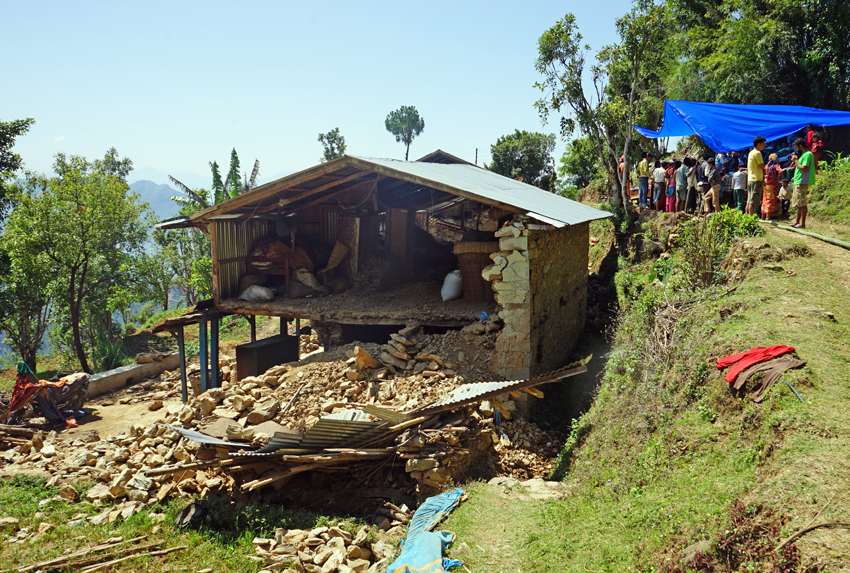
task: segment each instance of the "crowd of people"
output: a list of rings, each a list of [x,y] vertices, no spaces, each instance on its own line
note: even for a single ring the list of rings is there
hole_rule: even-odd
[[[805,131],[805,137],[789,138],[790,146],[768,154],[766,163],[764,153],[768,144],[763,136],[755,136],[751,150],[717,154],[707,153],[700,158],[686,157],[682,160],[660,161],[651,152],[643,153],[634,170],[638,180],[638,202],[641,207],[670,212],[701,210],[705,213],[718,212],[723,204],[766,220],[780,217],[788,218],[792,205],[796,210],[795,228],[806,228],[809,189],[814,182],[823,147],[824,132],[819,132],[811,124]],[[621,172],[624,167],[624,158],[621,158]]]

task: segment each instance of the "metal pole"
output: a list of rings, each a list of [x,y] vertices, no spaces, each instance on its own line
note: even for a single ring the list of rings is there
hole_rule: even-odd
[[[207,365],[208,363],[207,356],[208,349],[207,340],[207,320],[199,320],[198,325],[199,325],[200,367],[200,377],[201,393],[208,391]]]
[[[256,315],[248,315],[248,319],[250,327],[250,341],[255,343],[257,334],[256,327]]]
[[[210,388],[218,388],[222,385],[219,379],[219,324],[220,318],[217,316],[211,320],[210,345],[210,361],[211,375]]]
[[[300,318],[295,318],[295,332],[297,348],[297,356],[300,361],[300,335],[301,337],[300,328]]]
[[[188,402],[187,382],[187,378],[184,336],[184,329],[182,325],[178,327],[177,333],[181,378],[182,400],[184,404]]]

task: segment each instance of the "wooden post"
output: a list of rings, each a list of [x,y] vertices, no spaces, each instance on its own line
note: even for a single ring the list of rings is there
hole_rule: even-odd
[[[295,335],[297,339],[298,348],[297,353],[298,351],[298,358],[300,361],[300,335],[301,337],[300,330],[300,318],[296,318],[295,321]]]
[[[199,332],[199,339],[200,379],[201,393],[208,391],[207,366],[208,362],[207,355],[208,348],[207,341],[207,320],[198,320]]]
[[[210,388],[218,388],[222,385],[219,379],[219,324],[220,318],[216,316],[211,320],[210,339]]]
[[[184,333],[184,328],[181,324],[177,329],[178,347],[181,376],[181,384],[182,400],[184,404],[188,402],[187,379],[186,358],[185,354]]]
[[[257,332],[256,327],[256,315],[250,315],[247,317],[250,325],[250,339],[251,343],[256,341],[256,336]]]

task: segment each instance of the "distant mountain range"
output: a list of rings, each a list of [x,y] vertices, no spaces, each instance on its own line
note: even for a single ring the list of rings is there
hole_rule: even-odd
[[[153,168],[143,168],[133,170],[130,177],[138,179],[130,184],[130,187],[140,194],[143,201],[148,202],[160,221],[169,218],[177,216],[180,206],[170,199],[174,196],[183,196],[184,194],[173,187],[169,177],[169,173]],[[193,189],[202,188],[210,189],[212,177],[199,175],[195,173],[171,173],[177,180]],[[259,177],[257,184],[259,185],[282,178],[293,172],[282,172],[269,177]]]

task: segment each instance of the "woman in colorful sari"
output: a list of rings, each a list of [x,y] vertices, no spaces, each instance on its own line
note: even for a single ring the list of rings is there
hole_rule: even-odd
[[[769,160],[764,169],[764,190],[761,211],[763,219],[769,220],[778,215],[778,198],[779,184],[782,173],[782,168],[778,161],[778,157],[776,153],[769,155]]]

